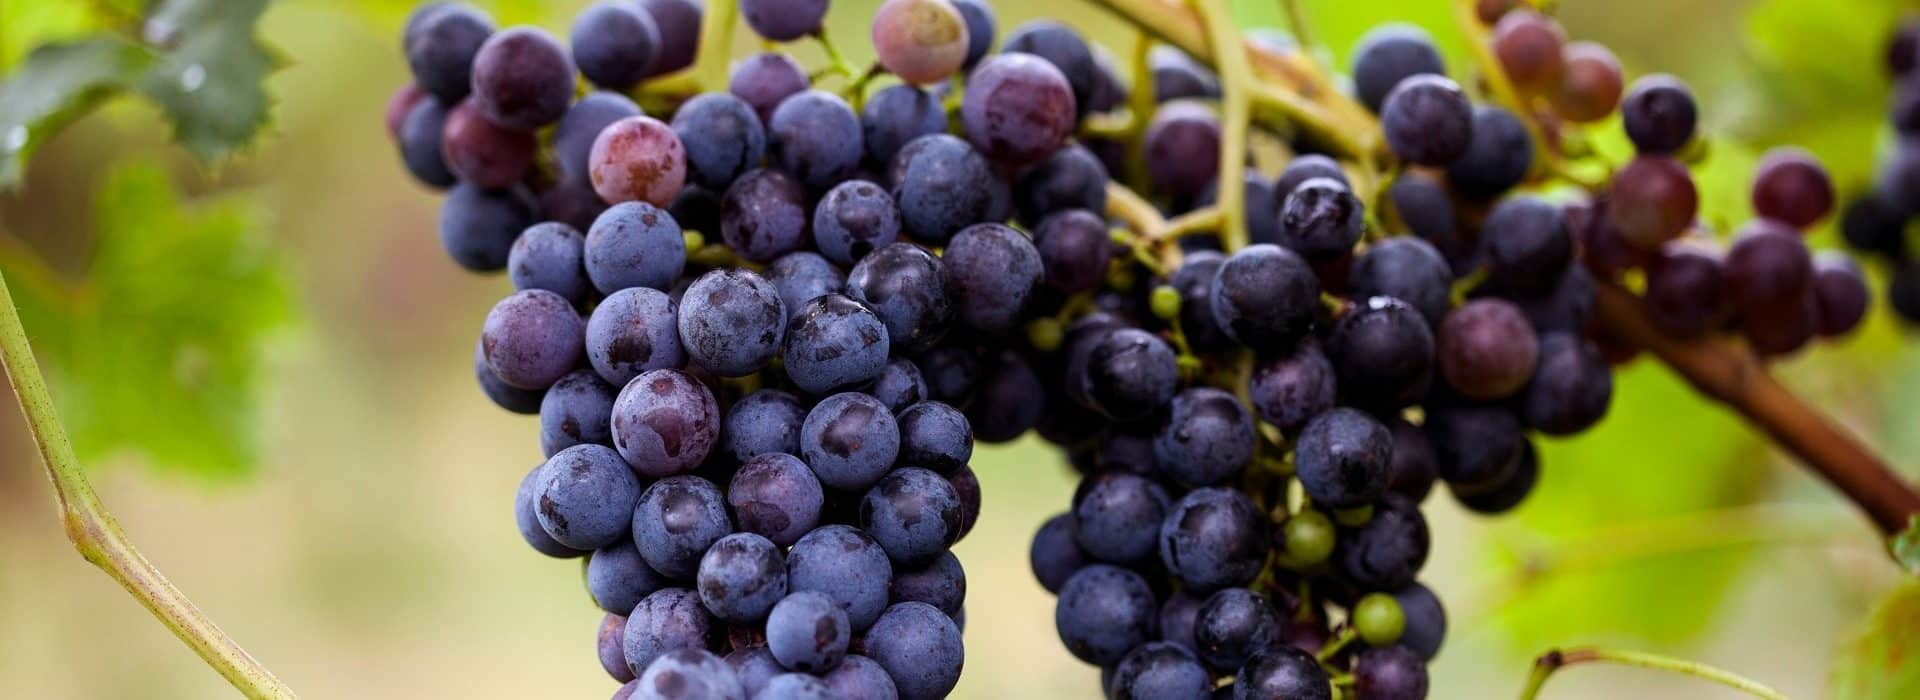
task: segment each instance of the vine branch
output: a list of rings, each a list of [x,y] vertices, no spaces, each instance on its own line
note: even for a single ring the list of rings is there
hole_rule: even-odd
[[[82,557],[111,576],[177,636],[244,695],[251,698],[293,698],[296,694],[223,632],[134,547],[110,512],[95,494],[74,451],[39,370],[4,276],[0,276],[0,357],[54,489],[67,535]]]
[[[1536,700],[1544,684],[1553,673],[1562,668],[1579,663],[1606,662],[1635,666],[1692,676],[1735,689],[1765,700],[1788,700],[1786,696],[1765,685],[1725,670],[1695,662],[1642,652],[1595,648],[1577,648],[1568,650],[1553,649],[1537,658],[1519,700]]]

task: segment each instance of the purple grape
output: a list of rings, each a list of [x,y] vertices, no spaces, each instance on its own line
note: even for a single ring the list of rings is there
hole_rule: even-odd
[[[662,38],[652,15],[633,3],[603,0],[590,6],[577,15],[570,32],[573,61],[588,80],[599,86],[616,90],[628,90],[639,84],[649,73],[661,50]]]
[[[849,180],[833,187],[817,204],[812,217],[813,240],[823,256],[839,265],[852,265],[872,251],[890,244],[899,237],[902,224],[902,216],[892,197],[879,185],[863,180]]]
[[[577,366],[583,355],[583,321],[567,300],[551,292],[536,289],[517,292],[498,303],[488,314],[482,333],[482,343],[488,366],[504,383],[524,389],[544,389]]]
[[[1040,253],[1025,235],[1007,226],[989,223],[971,226],[958,232],[949,243],[942,256],[944,278],[956,301],[958,319],[973,328],[988,332],[1005,332],[1019,321],[1027,303],[1041,281],[1044,268]]]
[[[563,116],[572,97],[575,80],[574,66],[565,49],[546,31],[530,27],[515,27],[492,35],[481,47],[474,58],[471,77],[474,107],[489,120],[507,129],[530,131],[556,122]]]
[[[623,387],[643,372],[659,369],[679,369],[685,365],[686,357],[679,337],[675,305],[666,293],[646,287],[632,287],[615,292],[596,306],[586,325],[586,355],[598,375],[614,386]]]
[[[806,193],[799,182],[781,171],[770,169],[756,169],[743,174],[727,189],[722,201],[720,234],[727,246],[742,257],[753,262],[765,263],[803,248],[807,239]]]
[[[722,192],[739,176],[757,166],[764,156],[767,138],[759,116],[747,102],[729,93],[711,92],[698,95],[680,106],[670,123],[685,150],[689,183]]]
[[[583,266],[584,235],[564,223],[548,222],[530,227],[517,238],[509,252],[508,265],[509,277],[517,290],[542,289],[553,292],[576,304],[582,302],[591,287]]]
[[[1025,53],[1005,53],[983,61],[971,74],[961,108],[961,117],[968,140],[990,159],[1005,165],[1016,166],[1037,162],[1062,146],[1072,130],[1076,113],[1075,93],[1066,76],[1046,60]]]
[[[449,171],[461,181],[483,189],[494,190],[510,187],[521,181],[533,166],[537,145],[531,133],[512,130],[496,125],[483,116],[470,99],[461,102],[446,114],[440,138],[441,156]]]
[[[608,202],[614,204],[631,201],[643,201],[662,208],[673,202],[686,182],[686,156],[683,144],[671,128],[652,117],[635,116],[622,119],[607,126],[596,138],[590,152],[589,170],[594,189]]]
[[[691,376],[676,370],[645,371],[627,384],[616,398],[612,419],[612,434],[616,448],[638,474],[656,478],[685,473],[698,467],[714,447],[721,424],[718,406],[710,390]]]
[[[664,291],[671,290],[685,268],[686,246],[681,227],[670,214],[647,202],[623,202],[613,206],[599,216],[587,232],[584,247],[584,263],[587,275],[602,294],[612,294],[626,288],[642,287]]]
[[[561,450],[580,444],[612,445],[609,420],[617,389],[605,382],[590,369],[574,370],[554,383],[543,399],[540,412],[540,437],[543,453],[550,457]]]
[[[822,486],[806,464],[790,454],[768,452],[746,458],[729,485],[727,498],[740,531],[761,535],[781,547],[792,545],[818,524],[824,500]]]
[[[740,6],[743,19],[755,33],[768,40],[778,42],[790,42],[819,31],[829,5],[828,0],[744,0]]]

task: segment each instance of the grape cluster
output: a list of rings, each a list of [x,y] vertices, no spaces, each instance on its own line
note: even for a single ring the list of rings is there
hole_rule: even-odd
[[[965,573],[950,550],[980,515],[972,449],[1033,433],[1058,446],[1081,480],[1067,509],[1042,524],[1029,548],[1033,574],[1056,599],[1056,631],[1072,655],[1099,668],[1110,698],[1154,698],[1421,698],[1447,626],[1441,600],[1418,580],[1431,543],[1421,505],[1440,486],[1469,511],[1495,515],[1518,506],[1541,478],[1535,437],[1576,435],[1603,419],[1614,391],[1607,339],[1593,322],[1597,287],[1641,267],[1648,315],[1670,334],[1739,331],[1769,355],[1851,328],[1865,308],[1857,270],[1812,257],[1798,234],[1830,210],[1833,192],[1818,164],[1792,150],[1770,155],[1753,187],[1758,219],[1721,255],[1698,230],[1694,184],[1681,156],[1694,140],[1695,102],[1678,80],[1652,75],[1626,89],[1617,60],[1601,45],[1569,41],[1552,18],[1507,2],[1481,2],[1495,55],[1525,112],[1472,101],[1421,29],[1389,24],[1364,37],[1351,67],[1354,99],[1376,114],[1395,164],[1386,171],[1316,153],[1304,139],[1282,160],[1222,153],[1221,79],[1174,47],[1154,47],[1139,85],[1122,80],[1108,54],[1065,23],[1030,21],[996,40],[995,15],[981,0],[886,0],[871,19],[876,68],[835,90],[777,46],[734,63],[725,91],[686,96],[652,117],[626,94],[692,62],[701,6],[688,0],[595,3],[574,22],[570,51],[537,28],[499,30],[470,6],[433,2],[410,17],[403,40],[415,82],[397,94],[387,116],[404,165],[425,186],[446,189],[439,234],[452,260],[478,273],[505,270],[516,291],[487,314],[473,364],[484,393],[507,411],[538,415],[545,462],[523,478],[514,508],[527,544],[553,558],[586,557],[588,592],[603,610],[599,656],[626,698],[942,698],[962,667]],[[1639,153],[1590,201],[1543,197],[1543,130],[1604,120],[1618,110]],[[1157,217],[1208,214],[1226,186],[1242,187],[1246,241],[1204,223],[1181,231],[1177,244],[1136,230],[1123,180],[1144,192]],[[770,43],[818,34],[825,0],[742,0],[743,20]],[[1299,51],[1285,35],[1252,35],[1267,52]],[[1224,158],[1247,161],[1240,183],[1218,183]]]
[[[1897,137],[1893,151],[1885,160],[1874,187],[1848,203],[1842,213],[1841,230],[1848,245],[1861,252],[1884,259],[1892,269],[1887,301],[1900,318],[1911,323],[1920,323],[1920,261],[1908,236],[1908,229],[1920,214],[1920,71],[1914,70],[1920,62],[1920,18],[1909,16],[1901,23],[1886,45],[1885,68],[1895,81],[1888,118]]]

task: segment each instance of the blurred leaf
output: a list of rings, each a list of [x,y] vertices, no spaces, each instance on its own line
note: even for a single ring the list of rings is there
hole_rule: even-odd
[[[1920,580],[1908,580],[1883,599],[1857,637],[1844,645],[1836,654],[1831,679],[1833,697],[1839,700],[1906,700],[1920,696]]]
[[[1748,559],[1746,548],[1721,548],[1623,558],[1598,567],[1557,570],[1554,562],[1593,553],[1558,549],[1607,539],[1592,536],[1605,530],[1751,502],[1766,460],[1755,439],[1731,414],[1691,393],[1690,388],[1657,363],[1645,358],[1617,371],[1613,402],[1607,420],[1574,441],[1541,441],[1541,479],[1537,490],[1512,517],[1494,526],[1500,540],[1523,543],[1517,557],[1493,566],[1521,585],[1503,604],[1499,619],[1515,649],[1530,650],[1565,642],[1570,636],[1593,637],[1625,636],[1654,641],[1682,639],[1701,632],[1714,618],[1724,594]]]
[[[1896,561],[1911,574],[1920,575],[1920,516],[1911,516],[1907,528],[1890,539],[1889,547]]]
[[[259,235],[259,212],[232,200],[189,209],[182,206],[164,171],[148,164],[118,167],[95,192],[96,252],[81,280],[70,285],[51,276],[37,260],[15,250],[3,258],[9,277],[18,281],[23,315],[50,373],[61,414],[83,461],[124,451],[142,454],[158,466],[204,475],[224,476],[245,472],[257,462],[257,425],[264,340],[290,319],[290,293],[283,265]]]
[[[263,81],[283,62],[254,36],[255,25],[266,8],[267,0],[161,0],[149,15],[143,29],[144,41],[163,50],[161,58],[142,82],[141,89],[161,106],[174,128],[174,138],[203,162],[212,162],[246,146],[268,121],[270,102]]]
[[[10,69],[37,44],[54,41],[65,41],[77,39],[97,28],[84,3],[74,2],[53,3],[35,2],[0,2],[0,66]]]
[[[76,42],[44,45],[34,50],[20,67],[0,85],[0,184],[10,185],[19,182],[27,160],[38,145],[104,99],[128,87],[154,60],[144,48],[116,37],[103,35]]]

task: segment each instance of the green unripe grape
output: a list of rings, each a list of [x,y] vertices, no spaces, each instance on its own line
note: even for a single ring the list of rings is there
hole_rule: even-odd
[[[1335,546],[1336,532],[1332,521],[1317,510],[1304,510],[1287,520],[1283,526],[1283,530],[1286,552],[1292,562],[1302,566],[1310,566],[1326,560]]]
[[[1170,321],[1176,318],[1180,313],[1182,300],[1178,291],[1169,286],[1162,285],[1154,287],[1150,299],[1150,307],[1154,316],[1164,321]]]
[[[1349,527],[1358,527],[1370,521],[1373,514],[1373,508],[1370,504],[1355,508],[1335,511],[1334,519],[1342,525]]]
[[[1371,593],[1361,598],[1352,609],[1352,624],[1362,640],[1370,646],[1379,647],[1390,645],[1398,641],[1403,632],[1405,624],[1404,612],[1396,599],[1384,593]]]
[[[1026,330],[1029,342],[1036,351],[1052,353],[1057,350],[1063,341],[1064,332],[1059,321],[1053,318],[1044,317],[1035,319],[1027,324]]]
[[[705,246],[705,240],[703,234],[698,231],[689,230],[683,233],[687,253],[691,255],[697,252]]]

